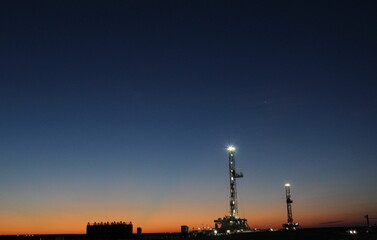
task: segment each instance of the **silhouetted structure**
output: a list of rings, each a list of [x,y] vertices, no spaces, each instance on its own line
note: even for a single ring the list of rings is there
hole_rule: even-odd
[[[216,228],[218,231],[227,233],[234,232],[244,231],[251,230],[247,223],[247,219],[243,219],[239,218],[238,213],[237,193],[236,184],[236,179],[244,177],[242,173],[237,173],[235,167],[235,159],[234,155],[236,148],[230,145],[227,149],[229,156],[229,165],[230,187],[230,216],[226,216],[221,219],[214,220]],[[219,223],[221,225],[219,229],[218,227]]]
[[[370,227],[369,216],[370,215],[365,215],[365,216],[367,223],[367,227],[369,228]]]
[[[110,222],[102,223],[103,222],[99,223],[94,222],[93,224],[88,223],[86,235],[88,240],[101,240],[130,239],[132,238],[133,228],[133,226],[131,222],[128,224],[124,222],[116,222],[108,223]]]
[[[295,230],[300,227],[298,223],[293,223],[292,208],[291,204],[293,203],[292,198],[291,200],[290,185],[288,182],[286,185],[285,183],[285,187],[286,199],[287,209],[288,221],[285,225],[284,223],[283,226],[286,230]]]
[[[186,225],[182,225],[181,228],[181,234],[185,236],[187,236],[189,233],[189,227]]]

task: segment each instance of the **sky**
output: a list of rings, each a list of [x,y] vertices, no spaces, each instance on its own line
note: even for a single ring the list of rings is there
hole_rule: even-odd
[[[85,233],[87,222],[130,221],[145,232],[176,232],[182,224],[191,227],[214,226],[213,220],[229,214],[229,185],[227,145],[236,145],[236,166],[245,176],[237,181],[239,216],[247,219],[252,228],[278,228],[287,221],[284,184],[290,182],[293,202],[293,219],[304,227],[323,227],[365,225],[364,215],[369,214],[372,225],[376,223],[377,215],[377,30],[377,1],[135,1],[15,1],[3,0],[0,4],[0,234]]]

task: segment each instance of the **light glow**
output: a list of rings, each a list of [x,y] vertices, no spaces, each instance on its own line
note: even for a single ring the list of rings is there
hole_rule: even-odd
[[[291,184],[287,183],[286,182],[285,187],[290,187],[290,185]]]
[[[227,149],[228,152],[235,152],[236,148],[233,146],[228,146]]]

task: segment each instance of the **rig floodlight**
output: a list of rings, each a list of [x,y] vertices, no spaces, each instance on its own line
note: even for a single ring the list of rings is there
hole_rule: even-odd
[[[227,151],[230,152],[235,152],[236,150],[237,149],[233,146],[228,146]]]

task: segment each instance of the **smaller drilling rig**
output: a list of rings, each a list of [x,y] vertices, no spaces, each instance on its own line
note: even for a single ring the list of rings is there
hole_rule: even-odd
[[[292,204],[293,202],[291,198],[290,184],[288,183],[286,184],[285,184],[286,202],[287,206],[287,210],[288,220],[287,218],[288,222],[282,225],[286,230],[295,230],[301,227],[300,226],[298,223],[293,223],[292,208]]]

